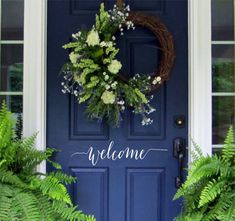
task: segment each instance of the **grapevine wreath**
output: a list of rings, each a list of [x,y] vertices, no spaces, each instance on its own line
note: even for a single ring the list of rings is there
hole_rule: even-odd
[[[172,35],[168,31],[164,24],[162,24],[158,18],[138,12],[130,12],[129,6],[122,5],[122,7],[115,5],[112,10],[106,11],[103,2],[100,7],[100,12],[96,16],[96,21],[90,31],[80,31],[72,35],[73,41],[63,46],[65,49],[70,49],[69,62],[64,65],[62,70],[64,77],[62,92],[73,94],[77,99],[80,104],[86,102],[86,112],[89,118],[93,119],[104,120],[117,127],[122,119],[122,114],[126,108],[131,108],[134,114],[142,114],[142,125],[150,125],[153,121],[148,115],[156,110],[150,105],[151,93],[157,89],[164,81],[168,80],[170,71],[174,61],[174,48]],[[152,31],[159,41],[162,52],[160,66],[151,74],[137,74],[128,80],[120,74],[122,66],[121,62],[116,59],[119,50],[116,45],[115,39],[115,35],[119,29],[121,35],[124,35],[124,29],[131,30],[135,29],[135,26],[142,26],[147,28]]]

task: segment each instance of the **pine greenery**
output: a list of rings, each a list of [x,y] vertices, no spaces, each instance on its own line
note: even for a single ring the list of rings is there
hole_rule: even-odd
[[[183,209],[181,214],[174,221],[234,221],[235,219],[235,149],[233,128],[230,127],[227,134],[221,155],[203,156],[202,152],[199,146],[196,145],[193,152],[194,160],[188,172],[188,176],[185,182],[175,195],[174,200],[182,197],[184,198]]]
[[[44,151],[35,150],[35,143],[36,135],[23,139],[19,130],[22,126],[22,122],[18,122],[16,127],[12,114],[7,109],[7,108],[4,102],[0,111],[0,221],[64,221],[68,220],[73,221],[95,221],[94,216],[88,216],[77,210],[77,206],[73,206],[65,185],[75,182],[75,178],[62,173],[60,165],[54,162],[49,159],[55,151],[54,149],[48,148]],[[41,174],[36,171],[36,167],[44,160],[52,163],[56,170],[47,174]]]

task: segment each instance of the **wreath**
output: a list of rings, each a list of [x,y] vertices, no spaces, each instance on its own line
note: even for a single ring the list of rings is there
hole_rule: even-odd
[[[169,79],[169,73],[174,61],[174,49],[172,37],[165,27],[157,18],[137,12],[136,13],[130,12],[130,6],[119,7],[115,4],[112,10],[106,11],[103,2],[100,6],[100,12],[96,16],[96,21],[92,28],[88,31],[82,30],[72,35],[73,41],[63,46],[64,49],[70,50],[69,58],[69,62],[64,65],[62,69],[64,77],[62,84],[63,87],[62,92],[74,95],[80,104],[86,102],[86,112],[89,118],[93,119],[104,120],[116,127],[118,127],[122,119],[122,114],[127,108],[131,108],[134,114],[140,114],[142,117],[142,125],[149,125],[154,121],[148,116],[156,110],[150,104],[152,97],[151,93],[155,90],[165,81]],[[160,65],[154,73],[150,74],[137,74],[128,80],[120,74],[122,66],[120,61],[116,59],[119,50],[116,45],[115,39],[115,34],[119,31],[122,36],[124,33],[124,29],[131,30],[135,30],[135,25],[143,26],[151,30],[155,35],[159,41],[162,52],[162,56]]]

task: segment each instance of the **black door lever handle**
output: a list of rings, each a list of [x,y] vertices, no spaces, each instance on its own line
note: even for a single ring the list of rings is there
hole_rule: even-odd
[[[186,155],[186,142],[184,138],[175,138],[173,142],[173,153],[174,157],[178,159],[178,174],[175,179],[175,184],[178,189],[182,184],[183,182],[183,171],[184,159]]]

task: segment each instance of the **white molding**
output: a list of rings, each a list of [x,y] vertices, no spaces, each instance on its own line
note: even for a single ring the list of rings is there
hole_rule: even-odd
[[[235,92],[212,92],[212,96],[218,96],[216,97],[221,96],[226,96],[224,97],[233,96],[231,97],[235,96]]]
[[[38,131],[38,135],[36,143],[37,148],[41,150],[45,149],[46,141],[46,48],[47,42],[46,38],[47,22],[47,0],[25,0],[24,15],[24,81],[23,104],[23,120],[24,118],[23,135],[25,136],[29,136]],[[39,168],[39,171],[44,172],[47,170],[44,162]]]
[[[0,40],[0,44],[24,44],[24,41],[22,40]]]
[[[212,44],[215,45],[234,45],[235,43],[235,41],[212,41]]]
[[[190,123],[189,128],[189,141],[193,138],[203,149],[204,154],[212,154],[212,102],[211,79],[211,10],[211,0],[189,0],[189,74],[189,119]],[[190,142],[190,147],[192,147],[192,143]]]

